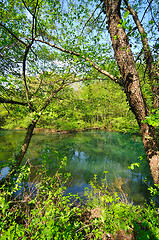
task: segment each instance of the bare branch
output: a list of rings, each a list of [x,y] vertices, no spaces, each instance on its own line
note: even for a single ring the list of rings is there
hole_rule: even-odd
[[[92,14],[87,21],[84,26],[82,30],[81,35],[82,35],[84,30],[86,26],[93,16],[98,8],[101,4],[103,2],[100,2],[95,9]]]
[[[29,91],[26,80],[26,63],[27,55],[34,41],[33,39],[30,44],[26,47],[25,52],[23,58],[23,67],[22,76],[24,84],[25,89],[26,97],[28,104],[29,108],[33,111],[35,111],[35,110],[31,102],[30,101]]]
[[[100,26],[99,25],[100,30],[103,25],[107,17],[105,15],[105,17],[102,22]]]
[[[92,24],[92,28],[89,32],[88,34],[89,34],[94,30],[94,26],[97,21],[102,13],[103,11],[101,9],[101,11],[97,17],[93,20]],[[105,16],[104,20],[105,22],[106,17]],[[103,24],[104,22],[102,22],[102,26]]]
[[[31,42],[26,46],[25,52],[23,58],[23,67],[22,76],[25,88],[26,96],[26,97],[28,104],[29,108],[33,111],[35,111],[35,110],[31,102],[30,101],[29,91],[26,80],[26,64],[27,56],[29,52],[30,49],[33,53],[34,53],[32,49],[31,48],[34,42],[34,40],[36,36],[36,28],[37,26],[36,13],[38,5],[38,0],[37,0],[36,5],[34,11],[34,13],[31,12],[27,6],[24,0],[22,0],[23,3],[25,7],[29,12],[32,15],[33,19],[31,32],[32,36]],[[34,34],[34,28],[35,30],[35,37]]]
[[[150,6],[153,1],[154,0],[151,0],[149,3],[149,4],[145,10],[145,11],[141,19],[141,23],[142,22],[144,18],[146,13]]]
[[[36,12],[38,7],[38,0],[37,0],[35,8],[33,13],[31,12],[29,8],[26,4],[24,0],[22,0],[23,3],[28,12],[32,15],[33,19],[32,26],[32,31],[31,29],[32,35],[32,39],[35,37],[36,36],[37,26]],[[34,28],[35,30],[35,35],[34,37]]]
[[[27,6],[24,0],[22,0],[23,3],[25,7],[32,16],[33,16],[33,14]]]
[[[157,28],[159,27],[159,23],[156,22],[154,17],[153,14],[151,6],[151,3],[150,5],[150,9],[152,18]],[[147,2],[148,2],[148,1],[147,0]]]
[[[36,15],[36,11],[38,6],[38,0],[37,0],[36,5],[34,10],[33,17],[32,30],[32,39],[36,37],[37,25]],[[35,29],[35,37],[34,34],[34,27]]]

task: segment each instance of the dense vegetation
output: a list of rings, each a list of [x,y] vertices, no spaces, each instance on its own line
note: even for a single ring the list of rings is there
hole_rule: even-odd
[[[59,130],[68,130],[75,129],[75,130],[98,127],[104,128],[108,130],[115,130],[120,131],[129,132],[138,130],[137,123],[127,104],[125,95],[118,86],[111,82],[99,81],[93,81],[93,83],[81,84],[83,85],[77,83],[69,87],[60,93],[58,97],[49,106],[38,122],[37,127],[42,128],[47,128]],[[23,107],[19,106],[6,106],[6,109],[2,104],[1,109],[2,116],[1,117],[1,128],[9,129],[22,128],[26,128],[31,119],[31,115],[27,109],[24,111]]]
[[[106,184],[101,187],[91,183],[92,190],[87,192],[88,200],[84,206],[73,205],[71,201],[72,196],[63,196],[65,177],[60,174],[61,165],[53,178],[45,177],[45,171],[39,172],[38,181],[35,185],[36,193],[35,199],[26,195],[21,199],[14,198],[14,193],[18,188],[18,184],[29,181],[29,166],[20,167],[29,146],[35,127],[62,130],[75,130],[91,128],[103,128],[109,130],[128,132],[140,132],[144,146],[149,166],[155,185],[149,188],[153,196],[158,194],[159,178],[159,150],[158,138],[159,116],[159,83],[157,51],[159,47],[158,42],[158,25],[157,21],[158,1],[153,0],[149,2],[120,0],[65,1],[57,0],[53,1],[47,0],[1,0],[0,5],[0,94],[0,127],[5,129],[26,128],[26,136],[19,152],[15,155],[8,177],[0,181],[0,238],[6,239],[88,239],[109,238],[109,234],[117,234],[115,239],[120,239],[119,232],[121,230],[132,234],[132,239],[159,239],[158,220],[157,209],[153,202],[148,206],[143,207],[137,206],[121,201],[121,197],[115,192],[108,191],[109,186]],[[97,209],[97,215],[92,216]]]
[[[100,128],[109,130],[133,133],[139,132],[139,127],[127,101],[125,94],[120,86],[109,80],[104,80],[89,79],[82,82],[76,82],[66,87],[57,94],[55,99],[49,105],[45,111],[41,116],[36,126],[39,128],[57,130],[82,130],[90,128]],[[8,104],[0,104],[1,117],[0,120],[0,127],[3,129],[14,129],[27,128],[29,124],[36,114],[31,112],[26,105],[26,107],[20,105]],[[34,103],[39,107],[42,105],[44,96],[42,92],[36,96],[34,93],[38,79],[34,78],[29,78],[31,86],[31,93],[34,94]],[[148,102],[151,107],[152,97],[149,90],[150,86],[147,74],[144,77],[145,79],[143,83],[143,92],[148,101]],[[23,95],[23,91],[17,90],[13,84],[14,80],[12,78],[10,85],[11,94],[21,97]],[[45,73],[44,76],[48,84],[58,78],[52,73]],[[143,77],[143,65],[138,65],[138,72],[142,79]],[[107,64],[107,67],[111,69],[116,67],[113,61]],[[158,118],[157,111],[154,117]],[[153,123],[158,127],[157,121]]]
[[[96,174],[90,184],[91,188],[85,190],[85,195],[88,199],[84,201],[77,195],[69,194],[65,194],[66,186],[69,182],[70,174],[62,174],[62,170],[65,166],[67,162],[66,158],[63,159],[54,177],[48,177],[45,166],[45,160],[47,163],[47,157],[44,157],[43,165],[39,166],[38,174],[33,182],[29,185],[26,184],[29,180],[31,165],[22,167],[14,183],[8,185],[1,188],[0,204],[1,208],[0,221],[0,231],[1,239],[62,239],[60,240],[83,239],[131,239],[146,240],[150,239],[155,240],[159,239],[159,233],[158,214],[157,209],[152,201],[150,205],[136,206],[129,202],[126,195],[121,191],[117,193],[107,183],[107,172],[105,172],[105,177],[102,181],[102,185],[97,185],[97,176]]]

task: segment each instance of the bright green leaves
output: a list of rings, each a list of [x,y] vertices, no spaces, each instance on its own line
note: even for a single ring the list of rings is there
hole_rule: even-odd
[[[126,20],[123,21],[123,19],[120,19],[119,21],[119,25],[118,23],[117,27],[123,27],[121,28],[126,29],[127,27],[127,25],[128,21]]]
[[[129,14],[129,11],[126,11],[124,14],[124,18],[127,18]]]
[[[158,225],[157,209],[154,205],[150,206],[145,204],[144,206],[140,207],[140,205],[134,206],[136,205],[131,204],[126,195],[123,195],[123,190],[120,191],[119,194],[106,182],[106,186],[102,187],[98,185],[95,181],[91,183],[91,189],[86,191],[86,195],[88,198],[88,205],[90,208],[92,213],[99,212],[94,221],[94,224],[96,227],[95,237],[98,232],[100,228],[100,233],[103,232],[103,236],[105,232],[115,235],[118,232],[122,232],[121,230],[125,231],[124,236],[128,232],[135,230],[135,232],[137,239],[150,239],[156,237],[157,240],[159,236]],[[158,192],[158,185],[156,188]],[[150,190],[153,191],[153,189]]]
[[[132,170],[134,170],[135,167],[139,167],[141,165],[138,163],[132,163],[128,168]]]
[[[73,54],[73,58],[75,62],[78,62],[78,57],[74,55]]]
[[[116,35],[114,35],[113,38],[115,40],[119,37]]]
[[[153,25],[154,24],[154,20],[151,19],[149,22],[150,25]]]
[[[10,186],[4,187],[0,189],[0,212],[1,210],[0,219],[0,237],[2,240],[9,239],[27,239],[27,235],[31,239],[53,239],[62,240],[75,239],[77,240],[82,238],[80,218],[81,214],[81,208],[74,206],[73,207],[74,201],[81,201],[80,196],[69,194],[65,195],[63,194],[66,189],[64,186],[70,180],[70,173],[63,174],[62,171],[66,163],[66,157],[61,162],[61,163],[54,175],[51,178],[46,175],[46,164],[44,161],[38,170],[39,175],[32,184],[32,186],[27,187],[29,169],[24,165],[19,172],[18,179],[22,180],[19,185],[14,180],[10,191]],[[17,202],[17,197],[12,194],[21,189],[25,197],[19,197]],[[11,195],[12,197],[12,205],[10,208],[10,201],[8,200]],[[48,162],[47,155],[43,155],[47,163]],[[23,220],[20,223],[17,219]],[[23,210],[21,211],[22,207],[23,205]]]
[[[150,125],[158,128],[159,126],[159,109],[157,110],[155,109],[154,111],[153,109],[151,115],[147,116],[145,120],[142,122],[147,123]]]

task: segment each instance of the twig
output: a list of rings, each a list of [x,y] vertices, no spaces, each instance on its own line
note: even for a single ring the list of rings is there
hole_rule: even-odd
[[[98,8],[101,4],[103,2],[100,2],[95,9],[92,14],[87,21],[84,26],[80,35],[82,35],[84,30],[86,26],[93,16]]]

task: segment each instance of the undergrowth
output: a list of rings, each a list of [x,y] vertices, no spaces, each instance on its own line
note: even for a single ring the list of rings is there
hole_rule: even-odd
[[[111,239],[120,239],[117,234],[121,231],[132,236],[132,239],[144,240],[149,239],[159,239],[159,217],[157,209],[154,205],[136,206],[126,200],[126,196],[122,197],[118,193],[111,190],[106,181],[106,171],[101,187],[96,182],[96,176],[95,174],[94,179],[90,184],[91,188],[84,191],[87,199],[83,205],[79,195],[65,194],[66,184],[69,180],[70,174],[63,174],[62,169],[66,166],[67,159],[65,158],[61,161],[61,165],[53,177],[48,177],[46,172],[45,165],[40,166],[39,170],[34,182],[30,183],[29,181],[31,166],[29,165],[23,166],[17,178],[10,184],[4,184],[0,190],[0,239],[4,240],[19,239],[52,239],[56,240],[87,239]]]

